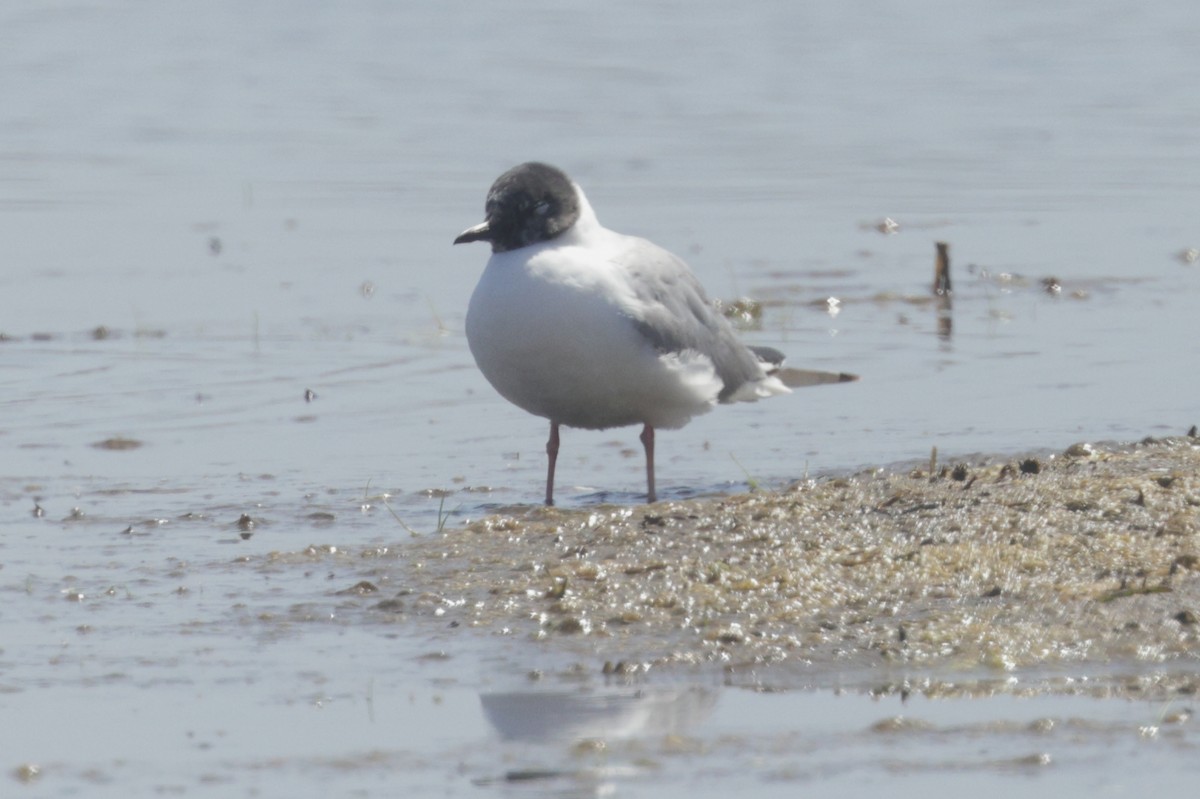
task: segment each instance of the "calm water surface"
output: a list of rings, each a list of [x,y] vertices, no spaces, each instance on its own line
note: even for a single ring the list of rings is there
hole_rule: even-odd
[[[1200,267],[1183,254],[1200,245],[1200,12],[1191,3],[1010,3],[992,12],[926,0],[918,3],[764,4],[750,12],[717,3],[431,5],[216,2],[169,9],[138,3],[7,3],[0,15],[0,518],[0,713],[29,723],[3,725],[0,769],[45,762],[44,794],[254,793],[387,795],[404,786],[465,794],[516,788],[488,778],[528,766],[575,772],[596,765],[560,747],[518,757],[479,710],[494,673],[521,674],[530,656],[461,641],[308,623],[344,585],[317,572],[229,569],[237,557],[321,545],[396,546],[450,512],[452,524],[541,496],[546,424],[504,403],[475,370],[461,330],[467,300],[488,253],[449,242],[480,217],[486,187],[505,168],[533,157],[563,166],[582,184],[607,226],[649,237],[687,258],[714,297],[762,299],[766,312],[745,338],[788,351],[794,365],[859,372],[863,381],[717,411],[659,439],[661,493],[681,497],[927,456],[936,445],[945,459],[1181,432],[1198,421]],[[689,778],[704,765],[686,754],[614,777],[620,791],[794,790],[790,781],[915,792],[960,779],[1056,795],[1085,777],[1117,795],[1147,788],[1111,779],[1110,751],[1143,765],[1156,785],[1183,779],[1195,736],[1153,737],[1137,731],[1158,709],[1134,705],[1029,706],[1029,714],[1097,718],[1049,768],[1002,765],[1055,748],[1023,734],[980,732],[977,745],[933,733],[914,754],[863,731],[901,710],[843,696],[796,694],[793,726],[746,731],[751,695],[723,692],[696,735],[743,745],[716,744],[711,779]],[[565,435],[558,494],[565,503],[637,502],[643,479],[635,429]],[[927,301],[936,240],[951,243],[956,293],[948,316]],[[968,702],[962,712],[979,724],[1007,717],[1007,705]],[[587,795],[578,775],[530,790]],[[845,747],[821,737],[835,718],[848,718]],[[750,760],[784,741],[791,754]],[[236,522],[245,513],[257,523],[248,540]],[[454,649],[449,666],[420,656]],[[894,236],[875,229],[888,216],[900,224]]]

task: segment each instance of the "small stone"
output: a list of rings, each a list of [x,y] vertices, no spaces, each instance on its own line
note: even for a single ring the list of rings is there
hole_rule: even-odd
[[[1200,557],[1193,554],[1183,554],[1176,557],[1172,565],[1173,570],[1179,568],[1183,568],[1191,570],[1200,570]]]
[[[588,634],[591,630],[590,622],[586,619],[582,619],[573,617],[567,617],[558,623],[555,628],[557,632],[565,634]]]
[[[375,593],[379,591],[378,587],[369,581],[363,580],[348,588],[337,592],[340,595],[356,595],[363,596]]]
[[[886,235],[894,235],[899,231],[900,226],[896,221],[889,217],[888,216],[874,226],[877,231]]]
[[[32,763],[23,763],[13,770],[13,777],[18,781],[27,784],[34,782],[42,776],[42,771],[39,765]]]
[[[1166,519],[1159,531],[1158,535],[1181,536],[1189,536],[1196,533],[1196,522],[1192,514],[1185,511],[1180,511],[1173,514]]]

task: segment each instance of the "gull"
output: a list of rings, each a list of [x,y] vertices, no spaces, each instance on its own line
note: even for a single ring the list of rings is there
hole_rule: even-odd
[[[603,228],[580,187],[557,167],[528,161],[497,177],[486,196],[485,221],[461,232],[453,244],[488,241],[493,251],[470,300],[465,327],[470,349],[482,374],[502,396],[522,409],[550,421],[545,505],[552,505],[561,426],[594,430],[642,424],[648,502],[655,503],[655,430],[679,428],[717,404],[750,401],[791,392],[789,386],[854,379],[848,375],[782,369],[783,354],[769,347],[747,347],[709,300],[697,278],[680,258],[647,240]]]

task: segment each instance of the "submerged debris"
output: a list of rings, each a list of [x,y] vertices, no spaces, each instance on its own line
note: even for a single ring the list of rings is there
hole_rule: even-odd
[[[938,297],[949,296],[952,292],[952,284],[950,272],[949,243],[940,241],[935,243],[936,252],[935,261],[935,272],[933,286],[933,293]]]
[[[117,451],[122,451],[136,449],[144,446],[142,441],[121,436],[116,436],[98,442],[94,442],[91,446],[98,449]]]

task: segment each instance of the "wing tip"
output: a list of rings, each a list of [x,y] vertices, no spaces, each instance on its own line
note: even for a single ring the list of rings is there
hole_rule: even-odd
[[[821,385],[854,382],[860,380],[860,375],[844,372],[829,372],[817,370],[799,369],[785,367],[775,371],[774,375],[790,388],[797,388]]]

